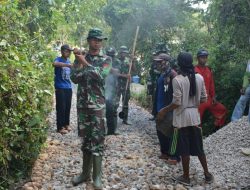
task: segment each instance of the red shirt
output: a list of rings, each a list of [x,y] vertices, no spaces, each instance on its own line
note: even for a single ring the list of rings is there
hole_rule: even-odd
[[[214,98],[215,94],[215,90],[214,83],[213,74],[210,68],[206,66],[203,67],[203,66],[196,65],[195,68],[195,72],[198,73],[203,76],[205,84],[206,92],[208,96],[208,98]]]

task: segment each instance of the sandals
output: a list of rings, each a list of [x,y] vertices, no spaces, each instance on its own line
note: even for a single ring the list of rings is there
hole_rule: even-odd
[[[190,179],[184,178],[184,176],[182,175],[178,177],[174,177],[174,176],[171,178],[181,184],[188,186],[190,186]],[[205,175],[205,183],[210,184],[214,181],[214,176],[210,173],[206,174]]]
[[[166,160],[166,163],[170,165],[175,165],[179,162],[177,160],[169,158],[170,159]]]
[[[68,125],[64,127],[64,129],[70,132],[72,130],[69,125]]]
[[[166,154],[161,154],[159,157],[159,159],[168,160],[169,158],[170,157]]]
[[[57,131],[57,132],[63,135],[68,133],[69,132],[65,129],[63,128]]]
[[[190,179],[188,178],[189,179],[183,177],[185,176],[182,175],[178,177],[174,177],[173,175],[172,179],[175,181],[176,181],[181,184],[188,186],[190,186]]]

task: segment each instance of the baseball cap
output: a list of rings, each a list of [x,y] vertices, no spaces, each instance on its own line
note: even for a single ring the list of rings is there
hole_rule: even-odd
[[[73,51],[72,47],[71,49],[70,46],[67,44],[65,44],[61,46],[61,51],[66,50]]]
[[[171,59],[172,58],[168,55],[164,53],[162,53],[160,54],[154,58],[154,61],[161,61],[165,60],[166,61],[170,61]]]
[[[209,55],[208,51],[204,49],[200,49],[197,53],[197,57],[204,56],[208,56]]]

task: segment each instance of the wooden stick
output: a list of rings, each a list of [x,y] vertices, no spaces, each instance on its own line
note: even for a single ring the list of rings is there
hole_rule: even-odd
[[[132,73],[131,72],[131,70],[133,62],[135,51],[136,44],[139,31],[139,26],[137,26],[136,33],[134,40],[132,52],[132,58],[130,60],[129,66],[129,70],[128,74]],[[126,101],[127,91],[129,82],[128,78],[126,84],[126,85],[124,98],[122,107],[124,107],[125,99]],[[121,119],[125,119],[121,117],[124,117],[124,114],[122,110],[119,114],[119,116]]]
[[[133,62],[135,51],[136,44],[139,31],[139,26],[137,26],[136,33],[133,44],[132,55],[132,59],[130,59],[129,70],[128,74],[132,73],[131,72],[131,70]],[[126,84],[125,93],[126,93],[128,86],[129,82],[128,78]]]

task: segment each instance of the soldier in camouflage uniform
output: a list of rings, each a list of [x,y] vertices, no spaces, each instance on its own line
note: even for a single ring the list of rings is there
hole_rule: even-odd
[[[111,58],[112,63],[112,67],[111,71],[107,77],[106,76],[105,85],[105,90],[106,108],[106,112],[107,126],[108,130],[107,135],[118,135],[117,131],[116,133],[117,125],[117,110],[116,101],[117,95],[118,89],[117,91],[118,85],[118,78],[120,71],[119,72],[120,66],[121,64],[119,59],[117,58],[116,57],[116,52],[115,48],[111,47],[110,47],[106,50],[106,54]]]
[[[86,181],[90,179],[91,171],[93,167],[93,184],[95,189],[102,189],[102,183],[101,179],[102,175],[102,159],[104,146],[105,128],[105,108],[104,85],[104,79],[110,71],[110,59],[100,53],[100,50],[102,46],[102,40],[107,39],[104,38],[100,29],[94,28],[89,31],[87,39],[89,46],[89,51],[84,55],[78,54],[80,52],[74,51],[76,59],[71,75],[71,79],[74,83],[78,84],[77,95],[78,133],[81,138],[83,139],[82,144],[83,158],[82,173],[71,180],[74,186]]]
[[[130,97],[130,86],[131,76],[129,73],[128,75],[130,63],[129,62],[129,58],[127,57],[129,53],[128,48],[125,46],[121,46],[119,52],[120,67],[119,68],[120,73],[118,77],[118,85],[119,85],[117,94],[116,107],[117,108],[119,107],[119,103],[121,95],[122,95],[122,104],[123,102],[122,109],[123,107],[122,112],[124,113],[123,124],[130,125],[132,124],[128,121],[128,108],[129,110],[128,104]],[[135,67],[133,63],[132,65],[132,69],[130,70],[134,71],[135,69]],[[126,90],[126,85],[128,79],[129,81],[127,89],[127,93]]]

